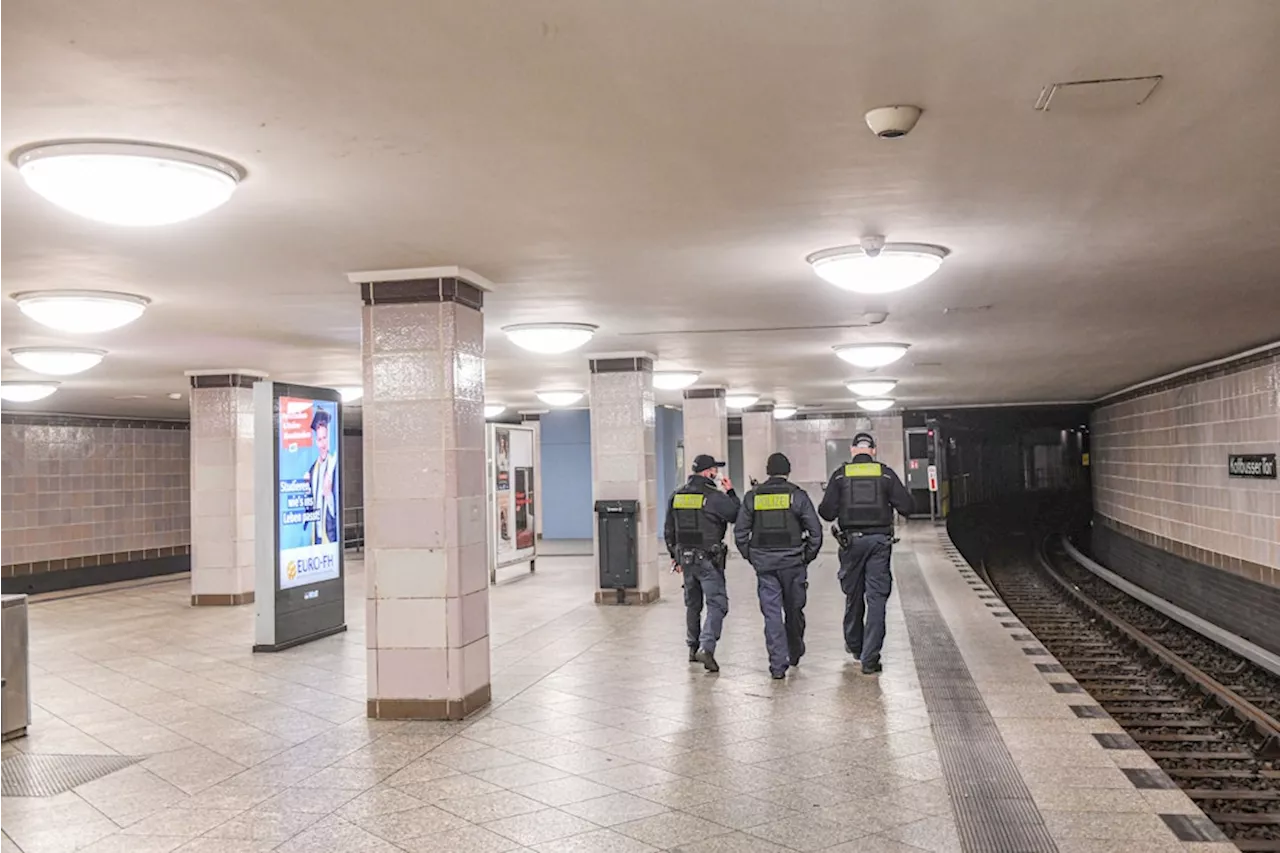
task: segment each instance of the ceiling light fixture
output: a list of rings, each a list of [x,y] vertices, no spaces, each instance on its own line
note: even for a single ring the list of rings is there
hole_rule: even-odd
[[[10,353],[20,366],[39,374],[61,376],[77,374],[95,367],[102,361],[106,354],[104,350],[80,348],[37,347],[10,348]]]
[[[145,312],[150,300],[140,296],[102,291],[65,290],[57,291],[23,292],[12,296],[24,314],[42,325],[68,333],[97,333],[113,330],[136,320]]]
[[[498,403],[484,405],[484,415],[486,419],[493,418],[505,412],[507,407],[504,404]]]
[[[784,420],[789,419],[796,415],[797,409],[793,407],[775,407],[773,411],[773,416],[775,420]]]
[[[897,386],[897,379],[873,379],[871,380],[856,380],[845,383],[848,390],[855,395],[861,397],[882,397],[890,393]]]
[[[877,412],[886,410],[894,406],[896,400],[885,398],[866,398],[857,401],[858,407],[866,411]]]
[[[700,376],[700,372],[690,371],[654,371],[653,376],[653,387],[662,390],[681,390],[693,384]]]
[[[550,406],[561,407],[569,406],[581,400],[586,392],[575,390],[544,390],[536,392],[537,399]]]
[[[0,399],[9,402],[25,403],[38,401],[51,395],[58,390],[59,382],[37,382],[15,381],[0,383]]]
[[[869,369],[883,367],[895,362],[904,356],[909,348],[909,344],[893,343],[882,343],[878,344],[858,344],[835,346],[834,350],[838,357],[845,361],[858,367]]]
[[[362,386],[344,386],[336,389],[338,392],[343,403],[354,403],[362,399],[363,395],[363,390]]]
[[[243,176],[242,170],[225,160],[203,153],[148,143],[83,141],[42,144],[23,150],[14,161],[28,187],[56,205],[85,218],[120,226],[152,226],[176,223],[203,215],[228,201]]]
[[[948,249],[934,245],[910,243],[886,243],[883,236],[863,237],[860,246],[847,246],[829,249],[809,255],[806,259],[818,276],[841,289],[866,294],[881,294],[899,291],[918,284],[935,273],[949,253]]]
[[[506,326],[501,329],[512,342],[523,349],[542,354],[560,354],[580,348],[591,340],[598,328],[594,325],[575,323],[531,323]]]
[[[759,400],[759,396],[754,394],[746,393],[730,394],[726,395],[725,399],[727,407],[733,409],[744,409],[753,405]]]

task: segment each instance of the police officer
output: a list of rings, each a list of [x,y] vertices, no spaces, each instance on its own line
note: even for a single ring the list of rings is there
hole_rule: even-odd
[[[796,667],[804,653],[804,608],[807,595],[807,566],[819,553],[823,539],[821,522],[808,494],[787,480],[792,465],[784,454],[774,453],[767,460],[768,479],[745,495],[734,529],[735,542],[740,553],[756,569],[759,602],[764,619],[765,642],[773,679],[784,679],[788,666]]]
[[[853,439],[853,459],[831,475],[818,511],[823,520],[836,523],[834,531],[840,543],[838,576],[846,601],[843,625],[846,649],[861,663],[864,675],[882,672],[880,656],[885,634],[885,607],[892,588],[890,565],[895,509],[905,517],[912,509],[911,495],[892,468],[875,461],[876,443],[870,434],[860,433]]]
[[[674,566],[683,573],[687,636],[690,661],[702,662],[708,672],[719,672],[714,654],[729,607],[724,569],[727,553],[723,540],[727,526],[736,520],[741,504],[728,477],[719,476],[724,463],[706,454],[695,457],[689,481],[671,496],[664,526],[664,540]],[[701,621],[704,599],[706,604],[706,620]]]

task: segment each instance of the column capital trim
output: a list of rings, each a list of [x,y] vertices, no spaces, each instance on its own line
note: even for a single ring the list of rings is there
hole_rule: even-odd
[[[184,374],[189,378],[192,389],[238,388],[247,388],[251,389],[256,382],[265,380],[269,376],[265,372],[242,369],[222,369],[218,370],[202,370],[188,371]]]
[[[638,355],[612,356],[603,357],[593,356],[589,360],[591,374],[638,372],[651,372],[653,368],[653,360],[650,356]]]
[[[432,278],[387,280],[360,283],[362,302],[367,306],[402,304],[454,303],[483,311],[484,289],[464,278],[449,276]]]
[[[486,292],[494,291],[495,287],[492,282],[469,269],[456,266],[443,266],[350,272],[346,275],[351,284],[362,284],[404,281],[417,281],[444,278],[455,278],[465,281]]]
[[[683,399],[711,399],[724,398],[727,392],[724,387],[687,388],[683,393]]]

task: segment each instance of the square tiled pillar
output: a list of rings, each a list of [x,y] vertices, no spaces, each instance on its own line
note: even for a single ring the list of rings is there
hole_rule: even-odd
[[[768,457],[777,450],[777,446],[773,405],[757,405],[744,410],[742,417],[742,435],[743,473],[748,479],[753,478],[763,483],[767,478],[766,470]],[[738,486],[743,494],[748,487],[749,483]]]
[[[684,391],[683,420],[683,441],[687,468],[697,455],[705,454],[714,456],[719,461],[728,462],[728,419],[724,388],[695,388]],[[690,470],[680,472],[686,478]]]
[[[483,281],[470,272],[452,268],[351,274],[362,290],[363,426],[368,716],[372,718],[434,720],[461,719],[490,702],[489,581],[486,550]]]
[[[190,396],[191,430],[191,602],[197,606],[240,605],[254,602],[255,572],[254,457],[253,384],[265,375],[223,371],[188,371],[192,389]]]
[[[593,500],[636,500],[640,503],[637,530],[637,586],[624,592],[624,602],[646,604],[659,599],[659,563],[658,526],[661,522],[657,501],[655,419],[655,406],[652,379],[653,356],[644,354],[598,357],[590,360],[590,418],[593,488]],[[598,589],[594,598],[597,604],[618,604],[618,591]],[[599,533],[593,533],[597,558],[592,571],[598,571]]]

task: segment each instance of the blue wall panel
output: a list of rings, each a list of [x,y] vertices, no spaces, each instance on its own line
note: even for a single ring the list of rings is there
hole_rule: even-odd
[[[585,410],[550,411],[540,417],[541,443],[543,539],[589,539],[593,536],[592,477],[589,412]]]

